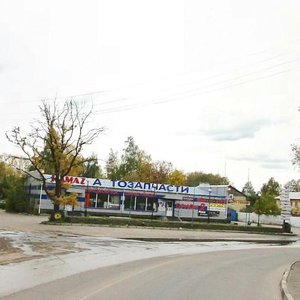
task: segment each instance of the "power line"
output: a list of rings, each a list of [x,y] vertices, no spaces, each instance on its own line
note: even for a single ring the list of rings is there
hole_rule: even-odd
[[[114,98],[116,99],[107,100],[103,102],[96,102],[92,101],[94,106],[115,104],[116,103],[124,103],[124,106],[113,107],[109,107],[97,112],[101,114],[117,112],[121,111],[125,111],[137,108],[147,105],[158,104],[170,102],[178,100],[187,97],[209,93],[220,90],[225,88],[228,89],[228,88],[270,77],[280,74],[288,72],[294,69],[298,68],[298,66],[285,70],[264,76],[235,83],[233,82],[253,75],[255,76],[261,73],[275,69],[279,67],[297,62],[299,62],[298,58],[294,60],[285,61],[269,66],[264,67],[259,70],[250,71],[232,78],[230,78],[210,83],[191,90],[185,91],[180,91],[173,97],[169,95],[156,100],[140,103],[126,103],[126,101],[132,101],[135,99],[140,99],[141,97],[142,96]],[[177,86],[176,88],[180,87],[184,87],[196,83],[208,81],[212,79],[224,76],[229,74],[218,74],[193,82],[189,82],[185,84]],[[256,64],[274,60],[274,59],[286,55],[281,54],[271,58],[265,59],[256,63]],[[92,97],[95,92],[80,94],[81,95],[90,95],[92,99]],[[146,94],[147,96],[158,93],[160,91]],[[104,94],[104,91],[99,91],[95,93],[100,93]],[[224,87],[218,87],[223,84],[227,85]],[[231,81],[234,84],[230,84]],[[216,89],[212,88],[216,86]],[[146,97],[144,94],[142,97]],[[79,99],[75,100],[79,102]],[[29,114],[35,114],[33,112]],[[17,120],[20,120],[19,116]],[[86,100],[82,101],[85,102]]]
[[[202,79],[189,82],[184,84],[176,85],[175,89],[176,88],[184,87],[202,82],[208,81],[216,78],[220,78],[226,76],[228,76],[228,73],[219,73]],[[111,99],[113,100],[102,101],[94,103],[94,106],[96,106],[115,103],[124,102],[129,101],[136,98],[140,98],[142,96],[137,96],[133,97],[126,97]],[[266,67],[265,69],[244,74],[240,75],[241,76],[249,76],[250,74],[254,74],[255,72],[259,72],[278,67],[278,66],[298,61],[298,59],[290,61],[283,62],[272,66],[270,66]],[[251,66],[253,66],[262,64],[266,62],[271,61],[277,58],[282,57],[288,55],[286,54],[278,54],[278,55],[265,59],[258,61]],[[165,88],[164,88],[157,91],[146,94],[150,96],[166,90]],[[225,81],[230,80],[235,80],[233,79],[228,79]],[[219,84],[219,82],[215,83],[211,83],[214,84]],[[143,94],[143,97],[145,97],[145,94]],[[92,93],[93,92],[89,93],[91,95]]]
[[[145,85],[145,83],[139,83],[124,87],[120,87],[111,89],[107,89],[99,90],[83,93],[75,94],[66,96],[46,97],[42,98],[49,101],[57,99],[67,99],[83,97],[91,96],[96,95],[108,95],[121,90],[133,88],[139,86]],[[182,85],[177,85],[177,87],[182,87],[193,84],[197,84],[197,83],[210,80],[216,78],[221,77],[226,75],[228,73],[221,73],[209,77],[187,83]],[[285,53],[281,53],[276,55],[272,57],[257,61],[253,65],[259,64],[276,59],[276,58],[289,55],[294,52],[300,50],[295,48],[293,50]],[[105,101],[98,104],[95,104],[98,105],[108,104],[121,102],[129,100],[129,98],[123,97],[122,98],[118,98],[110,100]],[[247,57],[260,55],[269,51],[275,47],[273,45],[260,51],[255,52],[247,54],[246,56]],[[300,39],[297,39],[289,41],[284,45],[289,44],[293,44],[300,41]],[[226,60],[220,63],[232,62],[232,61],[241,59],[246,57],[244,56],[239,57],[226,62]],[[42,99],[37,99],[35,100],[28,100],[27,103],[39,102]],[[9,101],[5,102],[5,100],[2,104],[10,103]],[[148,93],[149,95],[154,94],[158,92]]]
[[[186,92],[182,92],[181,95],[173,97],[167,97],[154,101],[146,103],[139,103],[129,104],[124,106],[98,111],[95,113],[101,114],[112,113],[117,112],[134,109],[155,104],[161,104],[175,101],[189,97],[211,93],[222,90],[227,89],[232,87],[244,85],[248,83],[258,81],[258,80],[270,78],[281,74],[286,73],[299,68],[300,65],[295,66],[295,67],[284,70],[278,71],[271,74],[266,75],[250,79],[235,83],[227,85],[223,87],[211,88],[214,86],[222,84],[225,84],[238,79],[242,79],[243,77],[247,77],[258,72],[253,72],[246,74],[240,76],[235,78],[226,80],[219,82],[213,83],[209,85],[203,86],[203,87]],[[300,59],[288,62],[289,63],[300,61]],[[272,67],[272,69],[279,66],[283,64],[279,64],[279,65]],[[203,90],[203,88],[208,88],[208,90]],[[266,69],[262,71],[264,71],[271,68]]]
[[[110,114],[112,113],[126,111],[143,107],[153,105],[157,105],[177,101],[191,97],[207,94],[227,89],[238,86],[244,85],[248,83],[274,77],[278,75],[286,73],[299,68],[300,65],[284,70],[278,71],[273,73],[258,77],[230,84],[226,84],[239,79],[252,75],[256,75],[267,70],[273,69],[280,66],[293,63],[300,60],[300,58],[296,60],[282,63],[263,69],[258,72],[257,71],[244,74],[237,77],[210,84],[193,90],[182,92],[181,95],[172,97],[168,96],[160,99],[145,103],[146,102],[138,103],[134,103],[116,107],[108,108],[104,110],[94,111],[92,115]],[[213,88],[215,85],[225,84],[224,86]],[[208,90],[203,90],[206,88]],[[20,120],[20,118],[17,119]]]

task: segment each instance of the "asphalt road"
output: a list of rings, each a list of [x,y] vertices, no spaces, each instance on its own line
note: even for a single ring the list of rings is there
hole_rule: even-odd
[[[120,264],[78,274],[37,286],[33,288],[2,298],[7,299],[37,300],[41,299],[45,300],[50,299],[83,299],[132,299],[155,300],[162,299],[167,300],[186,299],[233,300],[237,299],[250,300],[276,300],[281,298],[279,285],[284,271],[293,261],[300,260],[300,252],[298,247],[277,247],[272,246],[262,249],[233,250],[218,252],[203,253],[194,255],[166,257],[162,257]]]

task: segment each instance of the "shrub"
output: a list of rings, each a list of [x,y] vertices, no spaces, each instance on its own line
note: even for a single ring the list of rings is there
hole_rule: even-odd
[[[5,209],[9,212],[31,212],[30,203],[30,201],[25,189],[24,183],[24,179],[19,179],[14,182],[13,181],[9,188],[7,192],[7,197]]]
[[[219,230],[240,231],[260,233],[282,233],[282,228],[271,227],[245,226],[239,226],[228,224],[214,223],[186,222],[170,221],[154,220],[133,218],[123,217],[83,217],[67,216],[69,217],[64,219],[64,222],[71,223],[89,224],[113,226],[133,226],[165,228],[172,228],[176,229],[183,228],[188,229]]]
[[[5,209],[6,205],[6,201],[4,200],[0,200],[0,209]]]

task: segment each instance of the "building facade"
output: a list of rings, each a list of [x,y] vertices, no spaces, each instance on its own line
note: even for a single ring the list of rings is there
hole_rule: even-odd
[[[147,215],[191,219],[203,218],[222,219],[227,219],[228,202],[229,198],[228,186],[201,186],[193,187],[162,184],[93,178],[67,176],[62,180],[70,185],[67,193],[77,193],[77,204],[73,207],[62,207],[62,209],[70,211],[85,212],[96,215],[96,214],[127,215],[125,214]],[[53,204],[47,197],[46,193],[42,189],[40,180],[28,179],[28,187],[30,196],[35,202],[35,207],[38,212],[41,212],[53,210]],[[50,175],[44,175],[47,179],[47,184],[49,188],[54,187],[55,178]]]
[[[289,194],[289,198],[291,210],[291,214],[294,216],[300,216],[300,192],[290,192]]]

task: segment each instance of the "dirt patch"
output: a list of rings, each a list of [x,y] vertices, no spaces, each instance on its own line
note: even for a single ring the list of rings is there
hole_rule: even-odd
[[[50,242],[52,243],[44,242],[26,242],[26,244],[27,244],[31,247],[32,251],[39,253],[42,255],[54,255],[71,253],[78,252],[85,250],[84,248],[80,248],[75,246],[73,243],[67,242]]]
[[[14,251],[15,249],[16,248],[12,247],[11,243],[5,238],[0,237],[0,251],[1,255],[3,253]]]
[[[21,247],[14,246],[12,242],[8,238],[4,237],[0,237],[0,265],[2,265],[30,260],[44,257],[52,255],[56,255],[67,254],[76,252],[80,252],[86,249],[83,248],[75,247],[74,243],[59,241],[39,241],[41,242],[26,240],[22,242],[24,246],[28,247],[30,253],[25,253],[29,251],[22,250]]]
[[[11,242],[6,238],[4,238],[0,237],[0,265],[7,264],[14,262],[17,262],[22,261],[27,259],[26,255],[24,255],[23,251],[20,249],[12,246]]]

